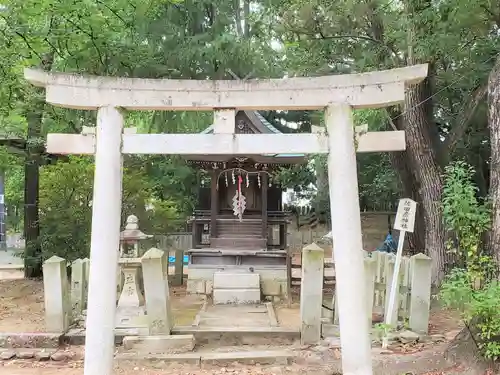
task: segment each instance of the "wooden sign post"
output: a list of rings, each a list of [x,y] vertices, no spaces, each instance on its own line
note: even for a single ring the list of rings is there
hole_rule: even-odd
[[[408,198],[404,198],[399,201],[398,208],[394,224],[394,229],[399,230],[400,233],[398,243],[395,264],[387,309],[385,316],[385,323],[388,327],[393,319],[393,314],[396,313],[394,307],[397,290],[404,240],[406,232],[413,232],[414,228],[416,209],[416,202]],[[387,348],[388,342],[387,334],[385,336],[382,345],[384,349]]]

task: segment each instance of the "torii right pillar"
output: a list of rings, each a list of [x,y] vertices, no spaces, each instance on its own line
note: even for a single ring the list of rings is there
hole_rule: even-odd
[[[347,104],[332,104],[326,108],[325,119],[329,142],[328,171],[332,232],[339,314],[343,375],[372,375],[370,324],[366,316],[366,303],[364,290],[365,286],[365,281],[362,246],[361,225],[357,173],[356,151],[352,113],[352,108]]]

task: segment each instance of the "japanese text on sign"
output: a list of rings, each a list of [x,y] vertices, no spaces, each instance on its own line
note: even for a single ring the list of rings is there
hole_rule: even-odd
[[[394,229],[407,232],[413,232],[414,228],[416,209],[417,203],[409,198],[404,198],[399,201],[398,208],[394,224]]]

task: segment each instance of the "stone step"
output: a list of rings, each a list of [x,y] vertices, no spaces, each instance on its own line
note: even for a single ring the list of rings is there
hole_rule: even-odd
[[[259,303],[261,300],[261,292],[260,288],[253,288],[225,289],[221,288],[213,289],[213,301],[214,305],[225,304],[250,304]]]
[[[229,223],[218,223],[217,228],[220,230],[231,230],[235,231],[246,230],[258,230],[262,231],[262,224],[260,223],[243,224]]]
[[[194,335],[190,334],[185,335],[169,335],[147,336],[128,336],[123,339],[123,346],[126,351],[128,351],[145,354],[176,354],[189,352],[193,351],[195,344],[195,340]]]
[[[262,219],[258,217],[256,218],[243,218],[241,222],[239,218],[237,218],[236,219],[234,215],[228,215],[223,218],[218,218],[217,220],[217,224],[226,224],[245,225],[260,224],[262,223]]]
[[[242,227],[224,226],[220,226],[222,227],[217,227],[217,231],[218,233],[222,232],[237,233],[244,233],[249,232],[262,233],[262,228],[261,226],[249,227]]]
[[[218,236],[218,238],[253,238],[257,239],[262,238],[262,234],[260,233],[228,233],[224,232],[220,233],[219,231]]]
[[[172,329],[172,334],[193,334],[196,341],[196,347],[208,347],[211,345],[215,347],[235,346],[244,345],[290,345],[300,341],[300,331],[297,329],[292,329],[283,327],[261,326],[257,326],[245,327],[241,326],[237,327],[225,325],[218,327],[214,326],[206,327],[200,326],[196,327],[190,326],[177,326]]]
[[[289,365],[295,356],[294,352],[286,350],[262,350],[256,351],[250,350],[248,351],[214,352],[203,352],[195,353],[144,355],[137,353],[120,353],[115,356],[115,360],[120,361],[130,361],[147,363],[151,361],[161,361],[167,363],[185,363],[210,366],[215,365],[225,365],[234,363],[238,363],[248,365],[268,365],[272,364],[283,365]]]
[[[267,240],[262,238],[236,238],[212,238],[210,242],[213,242],[212,247],[215,248],[248,249],[246,250],[262,250],[267,248]]]
[[[220,272],[215,272],[213,278],[213,289],[260,289],[260,276],[258,273],[244,272],[237,272],[224,271]]]
[[[249,236],[258,236],[262,238],[262,230],[260,229],[246,229],[242,230],[234,229],[220,229],[220,227],[217,231],[217,235],[220,237],[221,236],[229,237],[234,236],[240,236],[244,235]]]

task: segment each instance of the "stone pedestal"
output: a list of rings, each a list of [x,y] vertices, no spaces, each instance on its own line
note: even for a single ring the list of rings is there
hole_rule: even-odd
[[[245,304],[260,303],[261,299],[260,281],[260,277],[258,273],[244,272],[235,272],[222,271],[214,273],[213,284],[213,298],[214,304]]]
[[[141,258],[122,258],[119,262],[122,268],[124,283],[123,288],[118,301],[116,316],[116,328],[132,328],[147,327],[144,304],[144,297],[139,286],[139,273],[141,269]]]
[[[144,286],[146,297],[147,318],[149,325],[149,331],[150,335],[170,335],[173,322],[173,318],[171,310],[169,296],[168,273],[168,259],[164,251],[154,248],[152,248],[146,252],[142,258],[142,262],[144,281]]]

